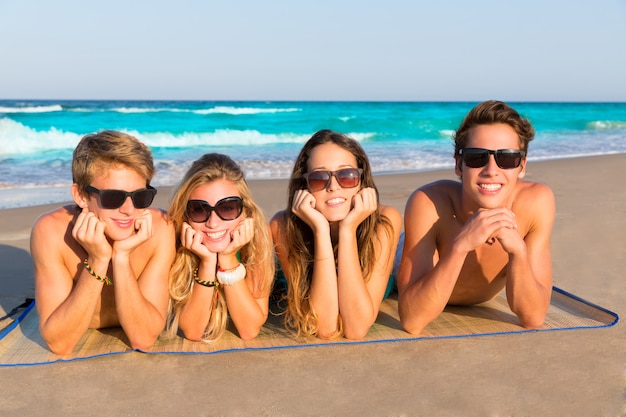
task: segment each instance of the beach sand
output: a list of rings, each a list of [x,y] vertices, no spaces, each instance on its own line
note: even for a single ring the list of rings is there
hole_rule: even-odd
[[[403,415],[452,416],[626,416],[624,405],[626,381],[626,336],[622,319],[615,327],[606,328],[439,340],[236,352],[213,355],[149,355],[138,353],[41,366],[0,368],[0,416],[44,415],[171,416],[243,415],[292,416],[384,416]],[[554,190],[557,202],[557,215],[552,244],[555,285],[623,316],[626,312],[626,187],[624,183],[625,154],[528,163],[527,179],[548,184]],[[1,210],[0,217],[0,305],[7,312],[33,294],[32,266],[28,250],[29,229],[38,215],[57,205]],[[382,202],[403,210],[408,196],[416,187],[439,178],[455,178],[452,171],[377,176]],[[286,180],[262,180],[250,182],[254,196],[269,216],[286,205]],[[166,208],[171,190],[161,189],[155,204]]]

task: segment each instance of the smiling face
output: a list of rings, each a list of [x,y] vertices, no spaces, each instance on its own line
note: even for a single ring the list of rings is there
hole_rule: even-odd
[[[244,214],[233,220],[222,220],[213,210],[208,220],[202,223],[198,223],[187,220],[193,229],[203,234],[203,243],[212,253],[219,253],[224,251],[230,242],[232,232],[245,218]],[[210,183],[199,186],[191,192],[189,200],[202,200],[214,207],[219,201],[227,197],[241,196],[239,191],[234,183],[225,179],[219,179]]]
[[[311,192],[316,200],[316,209],[324,215],[329,222],[334,222],[343,220],[351,209],[353,196],[360,190],[360,186],[352,188],[343,188],[338,184],[337,180],[333,175],[328,186],[320,191]],[[356,157],[352,153],[333,143],[324,143],[313,148],[307,162],[307,172],[317,171],[321,170],[328,171],[335,171],[346,168],[358,168]]]
[[[73,184],[73,190],[74,198],[79,207],[86,208],[97,216],[102,221],[106,223],[105,233],[107,237],[115,241],[126,239],[135,232],[135,220],[147,209],[139,209],[135,208],[131,198],[127,197],[122,206],[116,209],[105,209],[100,206],[99,199],[99,195],[95,193],[90,193],[85,196],[79,194],[77,185]],[[146,179],[134,170],[123,166],[113,166],[105,169],[95,177],[90,185],[100,190],[121,190],[130,192],[146,188]]]
[[[523,177],[525,173],[526,160],[524,158],[519,168],[503,169],[497,166],[494,155],[490,155],[488,163],[484,167],[476,168],[471,168],[464,164],[461,158],[457,156],[456,174],[462,178],[463,190],[463,204],[470,204],[478,207],[468,207],[468,209],[505,207],[509,206],[509,200],[513,192],[518,179]],[[472,129],[468,137],[465,148],[482,148],[491,150],[504,149],[520,149],[519,139],[517,134],[513,128],[506,124],[478,125]]]

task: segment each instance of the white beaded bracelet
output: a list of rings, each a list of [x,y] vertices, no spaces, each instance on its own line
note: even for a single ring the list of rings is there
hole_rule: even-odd
[[[220,284],[225,285],[233,285],[238,282],[242,280],[246,277],[246,269],[243,264],[240,263],[238,266],[232,269],[226,270],[219,268],[216,274],[216,277]]]

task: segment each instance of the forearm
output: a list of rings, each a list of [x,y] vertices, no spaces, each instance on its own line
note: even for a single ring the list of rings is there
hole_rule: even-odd
[[[103,283],[97,280],[85,270],[78,279],[70,295],[45,319],[40,315],[40,333],[51,351],[60,355],[67,355],[71,353],[78,342],[88,329],[94,314],[95,309],[102,292]],[[40,300],[39,293],[36,298]]]
[[[315,237],[315,255],[311,285],[310,290],[310,306],[317,315],[318,323],[318,336],[322,337],[330,337],[336,333],[339,313],[337,282],[337,274],[333,250],[329,234],[323,234]]]
[[[204,286],[194,281],[193,289],[188,301],[181,311],[178,324],[184,335],[188,340],[198,341],[202,339],[211,317],[213,311],[215,298],[217,287],[212,287]],[[202,268],[198,272],[198,276],[200,280],[209,282],[215,280],[215,272],[212,275],[203,273]]]
[[[400,292],[398,304],[400,318],[402,325],[407,332],[414,334],[418,334],[432,321],[440,315],[448,303],[455,287],[467,254],[467,252],[453,248],[449,253],[441,257],[439,261],[432,270],[420,277],[411,277],[409,285]]]
[[[128,253],[113,255],[112,261],[116,308],[120,324],[128,338],[133,349],[145,349],[151,347],[165,326],[165,311],[160,311],[143,296],[137,278],[132,270]]]
[[[357,242],[355,233],[340,233],[338,253],[338,277],[337,281],[339,309],[342,318],[344,337],[351,339],[360,339],[364,337],[375,320],[378,309],[374,308],[372,299],[365,283],[360,263]]]
[[[506,290],[507,300],[511,309],[517,315],[523,327],[530,328],[536,328],[543,324],[550,303],[551,289],[551,285],[543,285],[538,279],[530,265],[528,258],[525,252],[520,254],[510,256],[507,271],[507,279]]]
[[[260,303],[265,302],[267,305],[268,297],[258,300],[254,298],[246,281],[248,278],[229,286],[224,286],[224,292],[229,314],[240,336],[244,340],[250,340],[257,336],[267,319],[267,308],[263,309]]]

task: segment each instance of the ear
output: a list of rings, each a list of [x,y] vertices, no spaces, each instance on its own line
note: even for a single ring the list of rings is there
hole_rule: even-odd
[[[526,162],[527,162],[526,158],[524,158],[521,163],[521,168],[518,174],[518,179],[520,179],[524,178],[526,171]]]
[[[455,158],[455,173],[458,177],[462,177],[462,161],[459,155],[456,155]]]
[[[80,190],[77,184],[73,183],[71,187],[71,193],[74,201],[80,208],[84,208],[88,206],[89,199],[88,197],[83,195]]]

